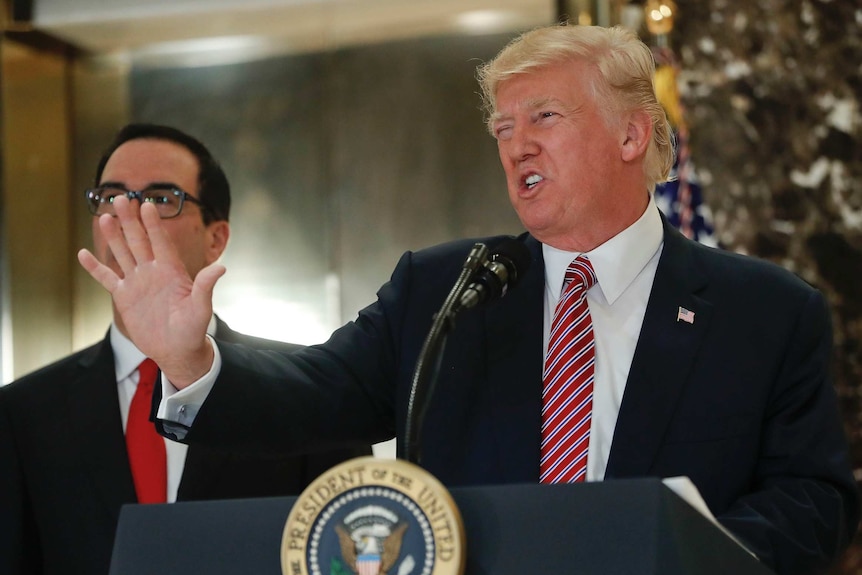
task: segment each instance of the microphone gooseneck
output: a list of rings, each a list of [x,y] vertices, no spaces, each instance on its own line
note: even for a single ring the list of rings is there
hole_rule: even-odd
[[[437,313],[418,357],[414,372],[408,401],[405,429],[404,459],[420,465],[420,436],[430,398],[433,394],[447,336],[454,327],[455,316],[461,311],[503,296],[523,276],[530,263],[529,250],[518,240],[511,238],[500,243],[489,259],[488,249],[484,244],[476,243],[465,261],[458,279]]]

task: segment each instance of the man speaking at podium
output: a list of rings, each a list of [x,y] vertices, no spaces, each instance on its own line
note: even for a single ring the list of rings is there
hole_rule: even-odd
[[[589,481],[638,476],[689,476],[719,520],[774,570],[783,574],[813,572],[830,564],[848,544],[858,525],[859,504],[829,374],[831,332],[827,305],[819,292],[776,265],[701,246],[682,237],[663,220],[650,195],[656,183],[667,178],[674,154],[670,131],[652,84],[654,65],[648,48],[630,31],[595,27],[553,26],[524,34],[479,70],[490,130],[496,140],[511,202],[527,231],[521,238],[532,263],[505,297],[461,314],[448,342],[423,430],[421,464],[448,486],[527,482]],[[187,442],[272,450],[296,450],[310,444],[333,445],[357,436],[371,442],[397,436],[402,455],[408,397],[415,365],[434,315],[458,277],[474,240],[455,242],[404,255],[374,302],[324,343],[288,357],[217,343],[205,337],[213,286],[224,270],[213,264],[191,279],[180,264],[153,208],[117,199],[118,218],[103,217],[100,222],[124,273],[124,280],[83,250],[79,261],[110,293],[136,344],[161,366],[164,397],[158,413],[164,433]]]

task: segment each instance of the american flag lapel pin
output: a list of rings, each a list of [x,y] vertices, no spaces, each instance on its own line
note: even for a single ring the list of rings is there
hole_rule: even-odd
[[[678,309],[677,322],[682,321],[692,324],[694,323],[695,313],[681,306]]]

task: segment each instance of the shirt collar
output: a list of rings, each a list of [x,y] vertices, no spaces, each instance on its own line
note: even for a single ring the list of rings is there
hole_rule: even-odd
[[[110,341],[114,355],[116,378],[118,382],[122,381],[129,377],[146,357],[126,336],[121,333],[115,323],[112,323],[110,330]]]
[[[589,258],[598,279],[598,284],[608,303],[612,304],[628,287],[659,249],[663,241],[663,225],[652,194],[648,203],[644,212],[636,222],[604,243],[589,252],[583,254]],[[582,253],[568,252],[543,244],[542,248],[545,265],[546,285],[555,300],[559,299],[566,270],[571,262]]]
[[[121,333],[116,324],[112,322],[109,337],[114,356],[116,379],[119,382],[131,376],[137,369],[140,364],[146,357],[135,345],[131,340]],[[207,333],[212,336],[216,333],[216,320],[214,315],[208,324]]]

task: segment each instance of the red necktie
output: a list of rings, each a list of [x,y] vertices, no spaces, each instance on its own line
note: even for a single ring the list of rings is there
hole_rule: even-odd
[[[542,445],[541,450],[540,483],[567,483],[584,481],[586,474],[587,453],[590,433],[595,355],[592,324],[585,294],[596,282],[596,276],[588,259],[582,256],[572,262],[566,272],[562,294],[553,317],[543,379]]]
[[[146,359],[139,366],[139,381],[130,406],[126,432],[126,442],[133,479],[139,503],[166,503],[167,481],[167,473],[166,452],[164,440],[156,431],[154,425],[149,419],[151,410],[153,390],[158,372],[158,366],[150,359]]]

